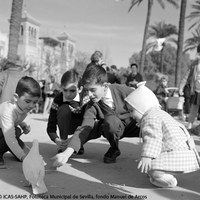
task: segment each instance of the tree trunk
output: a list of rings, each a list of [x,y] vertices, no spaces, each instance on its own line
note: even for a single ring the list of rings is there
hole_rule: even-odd
[[[187,0],[182,0],[181,2],[181,6],[179,22],[179,26],[178,41],[177,54],[176,61],[175,78],[175,86],[177,87],[179,85],[181,76],[180,72],[181,66],[182,54],[183,50],[184,36],[185,19],[186,10],[187,4]]]
[[[14,65],[15,64],[17,59],[17,55],[19,39],[20,30],[21,20],[22,14],[23,0],[13,0],[12,3],[11,17],[9,21],[10,21],[9,39],[8,54],[7,59],[8,57],[8,63],[9,61],[10,65]],[[9,69],[9,66],[8,67]]]
[[[148,7],[146,20],[144,32],[143,41],[141,54],[140,65],[140,69],[139,71],[142,75],[143,73],[144,65],[145,61],[146,49],[146,42],[148,34],[148,30],[150,22],[151,13],[153,4],[153,0],[148,0]]]
[[[164,61],[164,53],[165,43],[163,43],[163,47],[160,54],[161,54],[160,67],[160,72],[163,73],[164,73],[164,69],[163,65]]]

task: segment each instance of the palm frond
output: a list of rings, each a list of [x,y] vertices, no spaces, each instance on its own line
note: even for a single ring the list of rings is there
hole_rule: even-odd
[[[143,1],[141,0],[132,0],[131,3],[130,8],[129,6],[128,12],[130,12],[133,7],[134,7],[137,3],[139,7],[139,4]]]
[[[200,1],[198,0],[196,0],[194,4],[192,4],[191,8],[194,10],[185,18],[189,20],[187,21],[191,21],[196,19],[196,21],[190,26],[188,30],[190,30],[195,27],[200,25],[200,19],[199,21],[200,17]]]
[[[177,9],[179,8],[179,4],[178,4],[177,0],[167,0],[167,2],[171,4]]]
[[[172,37],[168,37],[167,40],[167,41],[172,43],[177,44],[178,42],[177,38]]]
[[[158,2],[163,9],[165,9],[165,5],[163,1],[164,0],[158,0]]]
[[[198,44],[200,44],[200,29],[196,29],[195,32],[192,32],[192,37],[187,39],[185,42],[184,51],[184,52],[191,51],[195,50]]]
[[[193,29],[195,27],[199,27],[200,26],[200,22],[198,21],[197,21],[191,25],[188,29],[189,30]]]
[[[151,25],[149,29],[149,37],[164,38],[165,36],[165,38],[172,35],[177,35],[178,33],[177,28],[176,26],[171,24],[167,24],[163,21],[159,22],[154,24],[156,25]]]
[[[178,5],[177,0],[167,0],[168,3],[171,4],[177,9],[179,8],[179,3]],[[157,0],[157,1],[164,10],[165,8],[165,6],[166,0],[165,1],[163,0]]]

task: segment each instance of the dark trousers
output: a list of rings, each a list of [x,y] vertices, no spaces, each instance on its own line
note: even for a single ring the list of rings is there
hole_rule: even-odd
[[[87,140],[87,141],[82,142],[84,143],[92,139],[95,139],[101,137],[102,134],[106,139],[107,139],[110,144],[111,147],[115,149],[118,149],[118,143],[119,139],[121,139],[125,137],[139,137],[140,129],[137,125],[136,127],[136,122],[133,120],[131,120],[129,124],[125,124],[124,122],[114,115],[109,115],[105,117],[105,119],[96,123]]]
[[[185,86],[183,91],[185,100],[184,103],[184,112],[185,114],[189,114],[190,113],[191,99],[191,89],[189,85],[188,84],[186,85]]]
[[[136,126],[136,122],[133,120],[127,125],[120,119],[114,115],[110,115],[106,116],[102,125],[103,136],[108,140],[112,148],[118,149],[118,141],[124,137],[139,137],[139,133],[140,131],[139,127]]]
[[[68,135],[72,135],[78,126],[80,126],[82,122],[83,118],[83,114],[81,113],[73,113],[67,104],[63,104],[65,105],[60,106],[57,112],[57,122],[60,134],[60,138],[63,140],[67,139],[68,137]]]
[[[8,151],[9,151],[15,156],[17,160],[19,160],[11,150],[6,143],[2,130],[1,128],[0,130],[0,156],[4,156],[2,155],[7,152]],[[21,148],[24,148],[25,144],[24,143],[20,138],[20,137],[22,133],[20,128],[19,127],[15,127],[15,135],[19,145],[20,145]]]

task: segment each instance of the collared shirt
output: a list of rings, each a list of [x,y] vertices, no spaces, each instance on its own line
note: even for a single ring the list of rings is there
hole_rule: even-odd
[[[107,91],[105,97],[102,99],[104,103],[110,107],[110,108],[114,109],[114,102],[112,96],[111,91],[108,86]]]

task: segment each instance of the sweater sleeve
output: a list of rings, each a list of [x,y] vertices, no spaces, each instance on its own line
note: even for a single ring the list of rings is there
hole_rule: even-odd
[[[11,150],[16,156],[20,161],[25,155],[25,154],[24,150],[20,147],[16,138],[15,131],[15,123],[14,125],[15,118],[18,116],[14,116],[14,112],[13,114],[12,110],[7,109],[6,112],[3,113],[0,119],[1,127],[6,143]]]
[[[58,136],[56,132],[57,130],[57,111],[59,106],[56,97],[53,102],[51,107],[49,116],[47,126],[47,133],[52,141],[54,142],[57,137],[58,139]]]
[[[90,134],[94,126],[95,121],[97,113],[95,107],[90,105],[88,105],[84,114],[83,120],[81,126],[77,127],[76,131],[74,133],[68,146],[69,147],[73,148],[77,153],[82,145],[88,141],[89,134]]]

